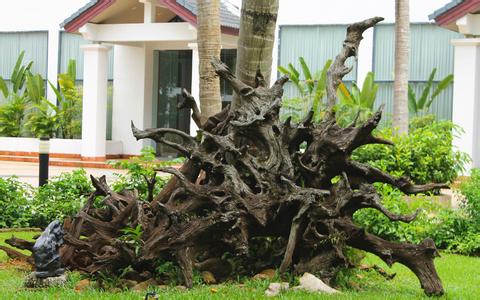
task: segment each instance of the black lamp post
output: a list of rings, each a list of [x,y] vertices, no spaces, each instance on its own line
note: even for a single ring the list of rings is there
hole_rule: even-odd
[[[40,138],[39,147],[39,186],[42,186],[46,184],[48,180],[49,162],[49,158],[50,144],[49,137],[42,137]]]

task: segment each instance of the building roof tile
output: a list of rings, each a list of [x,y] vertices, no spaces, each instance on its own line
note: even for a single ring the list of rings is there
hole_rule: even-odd
[[[431,14],[430,13],[429,18],[430,20],[435,19],[439,16],[450,10],[454,8],[466,0],[452,0],[452,1],[448,3],[442,7],[436,10]]]
[[[239,29],[240,17],[239,19],[240,12],[239,8],[228,0],[221,0],[220,11],[220,18],[221,26],[235,29]],[[91,0],[86,4],[62,22],[60,25],[63,28],[68,24],[96,5],[96,4],[102,0]],[[197,0],[176,0],[175,2],[180,5],[191,13],[196,16],[198,9],[197,4]]]

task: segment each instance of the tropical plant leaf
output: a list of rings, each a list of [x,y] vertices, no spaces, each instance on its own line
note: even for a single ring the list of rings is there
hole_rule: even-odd
[[[431,99],[432,100],[435,98],[453,82],[453,78],[454,78],[452,74],[451,74],[449,75],[448,75],[439,82],[432,94]]]
[[[339,100],[340,103],[347,105],[354,106],[355,104],[355,102],[352,97],[351,94],[348,89],[342,81],[338,87],[337,92],[337,96]]]
[[[7,98],[9,94],[9,90],[7,85],[3,78],[3,77],[0,76],[0,90],[4,96],[4,98]]]
[[[300,74],[296,68],[290,63],[289,62],[288,67],[289,69],[293,78],[298,82],[300,79]]]
[[[320,119],[320,108],[322,99],[326,93],[327,75],[328,70],[331,65],[332,61],[331,59],[327,60],[321,71],[318,76],[317,83],[315,90],[315,92],[312,103],[312,109],[314,112],[314,119],[317,121],[321,120]]]
[[[351,93],[350,91],[351,98],[356,106],[361,106],[362,104],[361,96],[361,92],[356,83],[352,83]]]
[[[315,84],[310,71],[303,57],[300,57],[299,59],[301,67],[305,77],[305,82],[308,89],[309,93],[312,93],[314,89],[314,86]]]
[[[67,73],[71,80],[74,82],[76,81],[76,60],[74,59],[70,59],[68,63],[67,69]]]
[[[290,76],[291,74],[291,72],[282,66],[278,66],[278,68],[279,72],[280,72],[286,75]]]
[[[412,113],[417,114],[418,112],[416,100],[416,95],[411,85],[408,85],[408,104],[409,112]]]
[[[22,63],[24,57],[25,51],[21,51],[18,57],[17,58],[14,68],[13,67],[12,73],[10,77],[11,82],[16,82]]]
[[[56,96],[57,102],[61,103],[60,102],[64,99],[63,98],[59,90],[48,80],[48,83],[51,88],[54,92]]]
[[[44,81],[41,75],[39,74],[34,75],[30,74],[28,74],[26,78],[26,83],[27,87],[26,90],[27,95],[29,98],[29,100],[35,103],[39,103],[41,99],[41,98],[45,96],[45,92]]]
[[[361,92],[360,94],[361,106],[369,109],[372,110],[375,102],[376,96],[378,90],[378,86],[379,85],[374,82],[374,76],[373,72],[368,72],[363,83]]]
[[[422,93],[416,104],[418,110],[424,110],[426,109],[425,105],[427,101],[433,83],[434,77],[436,73],[437,69],[435,68],[434,68],[431,73],[427,81],[425,88],[424,88]]]
[[[321,71],[317,81],[317,84],[315,92],[315,97],[319,98],[320,101],[326,92],[327,78],[327,73],[332,63],[332,59],[328,59],[330,60],[327,60]]]

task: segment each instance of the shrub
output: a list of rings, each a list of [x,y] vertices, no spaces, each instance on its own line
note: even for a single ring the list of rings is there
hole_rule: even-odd
[[[414,213],[417,209],[421,209],[416,219],[410,223],[398,222],[392,222],[379,211],[372,209],[364,209],[357,211],[354,215],[354,221],[369,232],[391,241],[407,242],[406,241],[417,243],[421,242],[428,234],[429,227],[427,226],[432,220],[432,212],[443,209],[433,203],[425,196],[419,196],[411,197],[409,201],[405,201],[404,197],[402,192],[386,184],[378,184],[376,187],[382,198],[382,205],[391,212],[397,214],[405,215]]]
[[[90,194],[94,189],[84,169],[79,169],[68,173],[63,173],[59,176],[51,178],[46,185],[35,189],[13,177],[4,179],[0,178],[0,220],[0,227],[23,227],[28,226],[45,227],[52,221],[56,219],[62,220],[67,216],[74,216],[84,204]],[[183,162],[182,158],[161,162],[155,159],[155,152],[153,148],[148,147],[142,150],[142,156],[133,158],[117,163],[116,166],[128,169],[127,175],[116,174],[120,177],[112,183],[112,189],[117,192],[125,190],[137,190],[142,201],[149,201],[148,185],[145,178],[151,179],[156,168],[172,165]],[[152,196],[158,194],[165,184],[168,177],[156,175],[156,183]]]
[[[393,213],[402,214],[412,213],[417,208],[424,209],[412,223],[391,222],[381,213],[372,209],[366,209],[355,212],[354,221],[370,232],[392,241],[407,241],[417,243],[428,237],[433,239],[437,247],[455,253],[467,255],[480,255],[480,170],[473,170],[471,178],[461,184],[460,189],[466,199],[458,209],[444,208],[431,203],[426,197],[415,197],[408,203],[403,200],[401,192],[386,185],[378,185],[377,188],[382,196],[382,204]]]
[[[93,189],[89,179],[86,175],[85,170],[79,169],[69,173],[64,173],[59,176],[49,180],[48,184],[38,188],[31,202],[31,225],[36,226],[43,227],[47,225],[52,221],[56,219],[62,220],[67,216],[75,215],[83,205],[86,200]]]
[[[354,83],[352,83],[352,87],[350,91],[343,82],[340,84],[337,90],[337,97],[339,102],[336,106],[336,114],[337,122],[342,126],[346,126],[356,119],[358,123],[365,122],[373,113],[375,101],[379,85],[375,83],[373,72],[369,72],[366,76],[361,89]]]
[[[471,177],[460,185],[460,190],[462,194],[466,197],[466,201],[462,202],[462,206],[467,212],[472,219],[472,220],[476,221],[476,227],[480,229],[480,169],[473,169],[471,173]]]
[[[299,57],[299,61],[303,74],[304,80],[301,79],[300,72],[290,63],[287,68],[281,66],[277,67],[280,72],[288,76],[290,80],[294,85],[299,95],[298,97],[282,100],[281,117],[284,119],[291,117],[294,122],[298,122],[306,116],[309,111],[314,111],[313,119],[316,123],[320,121],[324,112],[323,98],[326,94],[327,72],[333,60],[327,60],[323,68],[312,75],[310,70],[303,57]]]
[[[415,94],[413,87],[410,84],[408,87],[408,104],[409,112],[417,116],[428,111],[433,102],[442,92],[442,91],[446,90],[453,81],[453,75],[451,74],[448,75],[440,81],[434,89],[432,93],[431,92],[435,75],[437,70],[438,69],[434,68],[431,73],[424,89],[419,97]]]
[[[68,73],[58,74],[58,90],[55,85],[48,81],[49,85],[56,95],[56,105],[52,103],[44,97],[44,91],[43,80],[40,75],[33,76],[29,76],[27,82],[31,88],[28,93],[32,103],[33,108],[31,112],[28,116],[28,121],[26,125],[34,135],[38,137],[42,136],[57,137],[72,139],[81,136],[81,121],[82,99],[79,87],[75,85],[76,75],[76,65],[75,60],[70,60],[68,66]],[[40,82],[43,84],[34,84]]]
[[[149,197],[147,179],[151,179],[156,169],[160,167],[164,167],[182,163],[184,159],[180,158],[168,161],[158,161],[155,156],[155,149],[152,147],[146,147],[141,150],[141,155],[138,157],[134,157],[127,160],[121,161],[114,164],[115,168],[121,168],[129,170],[126,175],[120,174],[116,174],[119,179],[115,181],[112,185],[113,190],[119,192],[123,190],[137,190],[141,200],[147,201]],[[163,177],[157,174],[155,177],[156,183],[152,194],[157,195],[163,187],[168,177],[163,176]]]
[[[28,200],[31,195],[31,187],[28,185],[21,182],[16,177],[11,177],[7,178],[0,178],[0,205],[1,209],[0,220],[0,228],[7,227],[25,227],[30,225],[29,222],[30,221],[28,207]]]
[[[27,98],[16,94],[11,94],[6,103],[0,106],[0,136],[19,137],[23,134],[23,130],[22,130],[28,104]]]
[[[396,176],[407,176],[412,179],[415,183],[420,184],[431,182],[451,182],[457,177],[458,173],[464,170],[464,165],[469,159],[467,154],[457,151],[452,148],[452,144],[453,134],[459,132],[459,128],[448,121],[434,121],[427,125],[422,124],[421,120],[417,120],[412,129],[409,135],[394,135],[392,128],[385,128],[377,132],[377,135],[394,142],[395,146],[379,145],[367,145],[356,150],[352,156],[356,160],[371,165]]]

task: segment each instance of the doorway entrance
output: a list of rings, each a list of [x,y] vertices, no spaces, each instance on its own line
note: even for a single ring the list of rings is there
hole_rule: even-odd
[[[188,109],[177,109],[177,105],[181,99],[181,89],[184,88],[191,90],[192,50],[163,50],[158,52],[158,94],[157,117],[157,128],[176,128],[189,134],[190,122],[190,113]],[[174,158],[178,156],[178,153],[170,147],[157,143],[156,151],[158,156],[166,158]],[[177,141],[175,136],[169,136],[168,138],[173,141]]]

